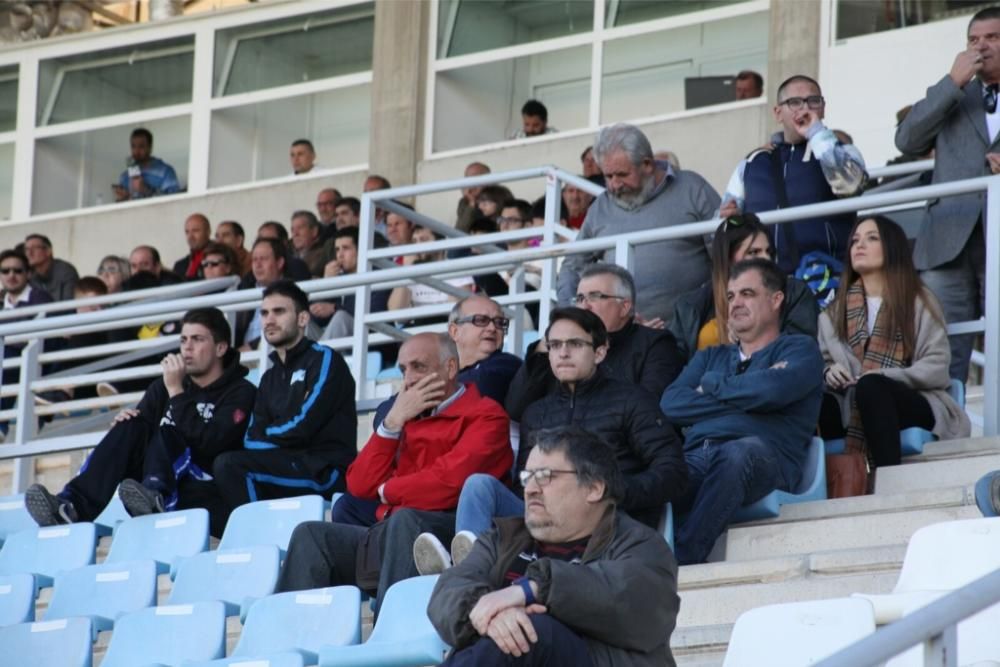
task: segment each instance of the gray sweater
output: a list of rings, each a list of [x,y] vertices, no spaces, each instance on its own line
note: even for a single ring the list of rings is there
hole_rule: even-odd
[[[606,191],[592,203],[577,238],[581,240],[710,220],[715,217],[720,204],[720,197],[704,178],[692,171],[674,171],[663,161],[657,165],[667,170],[667,176],[654,192],[652,198],[637,209],[626,211],[613,202]],[[637,291],[636,311],[643,318],[659,317],[668,323],[673,313],[674,303],[679,296],[698,287],[710,278],[711,262],[705,236],[691,237],[635,246],[632,271]],[[614,262],[614,250],[609,250],[603,257],[599,254],[579,254],[567,256],[560,271],[557,284],[560,305],[571,305],[581,273],[587,265],[601,260]]]

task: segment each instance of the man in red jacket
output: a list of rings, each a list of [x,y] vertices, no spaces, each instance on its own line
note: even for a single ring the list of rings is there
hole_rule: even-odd
[[[347,471],[347,493],[333,506],[332,523],[310,522],[299,525],[293,533],[278,584],[279,592],[339,585],[355,585],[377,592],[376,614],[386,589],[397,581],[418,575],[412,556],[412,542],[421,532],[431,532],[443,541],[450,541],[454,532],[454,510],[465,479],[473,473],[484,473],[506,480],[512,467],[508,416],[497,402],[481,396],[473,383],[464,385],[457,380],[459,362],[456,345],[447,335],[424,333],[409,338],[401,347],[398,360],[405,382],[388,414]]]

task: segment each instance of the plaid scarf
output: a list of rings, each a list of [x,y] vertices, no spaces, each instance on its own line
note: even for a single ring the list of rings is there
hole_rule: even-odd
[[[902,332],[898,330],[891,335],[886,330],[888,316],[885,308],[879,308],[871,334],[867,330],[868,318],[868,307],[862,279],[858,279],[849,287],[846,298],[846,318],[848,343],[857,359],[861,362],[863,372],[885,368],[899,368],[907,365],[907,361],[904,357],[904,349]],[[851,404],[851,413],[846,435],[846,451],[866,452],[865,436],[855,398]]]

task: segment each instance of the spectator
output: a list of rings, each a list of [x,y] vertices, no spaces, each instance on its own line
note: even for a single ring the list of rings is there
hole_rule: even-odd
[[[825,103],[819,83],[806,76],[796,74],[779,85],[774,113],[783,130],[772,135],[770,144],[753,152],[737,166],[728,183],[719,216],[727,218],[742,212],[754,213],[823,202],[860,194],[867,178],[864,161],[856,147],[842,144],[824,124]],[[777,263],[787,273],[794,273],[801,259],[809,253],[819,251],[835,259],[843,258],[847,245],[847,235],[853,223],[853,214],[845,213],[782,224],[776,228],[773,240]]]
[[[201,265],[204,278],[209,279],[238,275],[239,268],[233,249],[222,243],[210,242],[204,249]]]
[[[227,452],[216,460],[212,470],[215,483],[230,510],[249,501],[318,493],[328,499],[334,493],[345,489],[344,474],[357,453],[357,423],[354,381],[341,355],[330,348],[318,345],[304,335],[309,321],[308,297],[291,281],[279,281],[265,288],[260,312],[265,337],[274,350],[270,356],[271,366],[261,377],[258,396],[242,450]],[[213,516],[213,535],[220,535],[225,523],[223,516]]]
[[[568,226],[574,229],[580,229],[586,216],[588,210],[591,204],[594,200],[594,196],[584,190],[567,183],[563,185],[562,200],[569,216],[567,222]]]
[[[25,238],[24,251],[29,261],[31,272],[31,282],[48,292],[55,302],[72,299],[74,287],[79,277],[77,271],[73,265],[68,262],[53,257],[52,244],[48,237],[40,234],[30,234]]]
[[[420,532],[431,531],[441,539],[450,539],[454,528],[454,510],[462,484],[470,474],[481,471],[502,479],[508,475],[512,461],[507,416],[495,401],[481,397],[475,386],[458,382],[458,352],[453,342],[442,334],[420,333],[406,340],[399,351],[399,365],[404,375],[403,386],[385,418],[347,471],[347,492],[333,507],[332,522],[306,522],[294,530],[277,586],[278,591],[310,589],[332,585],[355,585],[376,593],[376,615],[386,590],[395,582],[417,575],[411,555],[412,542]],[[372,570],[372,576],[358,577],[359,572]]]
[[[323,277],[325,264],[331,259],[330,247],[322,240],[322,227],[314,214],[309,211],[302,210],[294,212],[291,219],[291,248],[295,256],[305,262],[312,278]]]
[[[125,291],[143,288],[171,285],[181,283],[182,279],[177,274],[163,268],[158,250],[152,246],[139,245],[130,253],[129,262],[131,275],[125,286]],[[139,287],[138,273],[147,273],[152,277],[152,281],[141,281],[143,286]]]
[[[144,198],[180,192],[181,188],[174,168],[162,160],[152,156],[153,134],[145,128],[138,128],[132,131],[130,138],[130,156],[127,169],[121,173],[118,183],[111,187],[116,201]]]
[[[360,201],[354,197],[345,197],[336,205],[336,226],[338,230],[348,227],[360,227]]]
[[[580,157],[581,161],[581,172],[583,176],[588,178],[594,176],[602,175],[602,172],[594,157],[592,146],[588,146],[582,153]]]
[[[522,127],[511,135],[509,139],[519,139],[556,133],[557,129],[548,125],[548,112],[546,107],[539,101],[532,99],[525,102],[521,109]]]
[[[500,519],[462,564],[440,575],[426,612],[443,640],[456,650],[443,664],[450,667],[487,667],[512,664],[551,667],[591,665],[674,666],[669,643],[679,609],[676,560],[661,536],[617,510],[625,487],[611,451],[597,437],[574,427],[542,433],[520,474],[527,503],[522,517]]]
[[[285,278],[285,250],[279,240],[267,238],[257,238],[251,251],[253,267],[251,274],[253,283],[244,287],[268,288]],[[237,313],[235,329],[235,344],[242,351],[248,351],[256,348],[263,333],[262,310],[242,310]]]
[[[389,310],[395,310],[458,301],[459,297],[442,291],[436,287],[419,282],[408,285],[394,288],[389,296],[388,305]],[[434,262],[444,260],[443,252],[425,252],[403,256],[400,263],[408,265]],[[445,279],[443,282],[453,287],[469,291],[471,294],[475,289],[475,282],[472,276]],[[430,243],[437,240],[436,234],[425,228],[417,226],[412,233],[412,243]],[[391,232],[393,220],[397,214],[390,214],[389,219]]]
[[[392,188],[390,182],[382,176],[373,174],[368,176],[363,183],[363,192],[366,193],[379,190]],[[386,228],[386,218],[388,214],[387,210],[380,207],[375,207],[375,219],[372,223],[377,234],[387,237]]]
[[[924,286],[914,268],[906,236],[900,227],[884,216],[860,218],[850,233],[850,253],[835,303],[819,317],[819,342],[825,365],[824,376],[827,392],[824,396],[820,422],[823,438],[846,438],[846,451],[865,453],[875,469],[901,463],[900,430],[916,426],[934,432],[942,441],[968,437],[971,426],[963,409],[949,396],[949,352],[946,329],[938,302]]]
[[[774,263],[761,258],[745,260],[733,266],[728,286],[730,328],[740,342],[700,350],[664,393],[660,407],[675,425],[685,427],[685,456],[689,472],[688,491],[674,509],[680,512],[675,551],[680,564],[703,563],[739,507],[757,500],[776,489],[791,490],[799,482],[819,412],[822,395],[822,358],[815,340],[799,334],[780,334],[780,316],[785,277]]]
[[[574,302],[580,307],[593,312],[600,318],[608,333],[610,348],[601,365],[603,374],[608,377],[641,387],[656,397],[680,374],[685,362],[670,331],[642,326],[636,321],[634,309],[636,288],[630,272],[616,265],[599,263],[586,268],[579,284]],[[519,421],[527,407],[544,396],[558,390],[558,383],[550,363],[551,358],[543,339],[529,349],[524,365],[515,377],[506,402],[507,410],[513,420]]]
[[[607,190],[595,199],[588,212],[577,240],[582,240],[649,229],[657,229],[711,219],[718,208],[719,196],[701,176],[691,171],[676,171],[667,163],[655,161],[648,139],[638,128],[625,124],[617,124],[601,129],[594,146],[595,156],[605,175]],[[668,320],[678,296],[697,287],[710,278],[710,260],[704,239],[697,236],[642,245],[635,248],[634,263],[638,300],[634,307],[643,318]],[[559,302],[566,306],[573,300],[581,272],[589,264],[599,260],[602,253],[584,255],[570,255],[564,261],[558,277]],[[606,253],[605,262],[613,256]]]
[[[476,216],[477,204],[477,198],[484,186],[461,188],[461,196],[458,201],[455,228],[466,233]],[[490,168],[482,162],[473,162],[466,166],[463,174],[465,178],[491,174]]]
[[[661,150],[653,154],[655,159],[667,162],[676,170],[680,170],[681,167],[678,156],[673,152],[668,150]]]
[[[131,267],[128,259],[114,255],[107,255],[100,262],[97,272],[99,278],[104,282],[107,287],[107,293],[117,293],[122,291],[124,283],[131,277]]]
[[[997,87],[1000,82],[1000,44],[995,36],[1000,32],[1000,7],[990,7],[976,12],[967,29],[967,48],[957,54],[950,72],[929,88],[924,99],[916,103],[896,129],[895,144],[902,153],[922,155],[933,149],[935,158],[932,182],[936,184],[1000,173],[1000,152],[994,152],[993,145],[1000,126],[1000,115],[997,111]],[[985,311],[985,199],[980,192],[933,200],[928,207],[914,249],[914,263],[925,283],[942,304],[945,320],[949,323],[978,319]],[[951,356],[950,376],[964,382],[968,376],[969,362],[975,334],[950,337]]]
[[[758,73],[752,70],[743,70],[737,74],[735,82],[735,100],[753,99],[763,96],[763,77]]]
[[[311,279],[312,275],[306,263],[291,253],[289,234],[287,230],[281,223],[274,221],[269,221],[262,224],[258,229],[257,239],[266,238],[279,241],[285,260],[285,267],[284,271],[285,277],[297,282]],[[247,282],[252,285],[252,280]]]
[[[414,242],[412,239],[415,225],[412,222],[402,215],[395,213],[388,213],[385,220],[386,234],[390,246],[398,246],[407,245]],[[407,263],[405,259],[397,258],[397,263]]]
[[[203,278],[201,263],[204,256],[204,249],[211,240],[211,227],[207,218],[198,212],[188,217],[184,224],[185,239],[190,251],[188,255],[176,261],[173,267],[173,272],[184,279],[189,281]]]
[[[337,228],[336,225],[336,209],[341,200],[340,192],[334,188],[325,188],[318,193],[316,204],[318,222],[322,227],[322,236],[324,241],[332,237]]]
[[[713,346],[738,342],[729,330],[727,289],[730,267],[746,259],[761,258],[773,261],[773,252],[766,228],[755,214],[748,213],[731,217],[721,223],[714,234],[712,248],[712,279],[694,291],[682,296],[676,303],[670,329],[675,337],[681,354],[686,363],[697,351]],[[806,283],[793,277],[787,277],[782,303],[780,328],[783,333],[800,333],[815,339],[817,333],[817,318],[820,310],[815,297]]]
[[[125,507],[133,516],[180,508],[189,482],[206,479],[217,456],[240,445],[254,401],[255,388],[244,377],[247,372],[229,343],[231,330],[223,314],[215,308],[193,309],[183,316],[180,352],[166,355],[161,362],[162,376],[150,384],[136,409],[124,408],[114,419],[112,427],[91,454],[81,472],[55,496],[39,483],[28,487],[25,496],[25,507],[40,526],[52,525],[94,520],[105,508],[121,482],[119,493]]]
[[[512,192],[506,187],[499,185],[491,185],[481,188],[476,198],[476,205],[481,215],[494,221],[499,217],[504,203],[514,198]]]
[[[316,166],[315,162],[316,156],[315,150],[312,142],[307,139],[297,139],[291,144],[289,156],[294,176],[308,173]]]
[[[310,312],[317,324],[324,328],[321,340],[345,337],[353,335],[354,323],[354,315],[356,307],[354,292],[328,301],[310,303]],[[334,238],[335,258],[326,265],[323,277],[332,277],[357,273],[359,231],[357,227],[349,226],[337,231]],[[389,290],[384,290],[371,291],[369,313],[386,311],[388,305]]]
[[[237,221],[224,221],[216,227],[215,242],[228,246],[233,250],[236,261],[235,267],[237,275],[246,276],[252,269],[252,260],[249,252],[245,247],[245,230]]]

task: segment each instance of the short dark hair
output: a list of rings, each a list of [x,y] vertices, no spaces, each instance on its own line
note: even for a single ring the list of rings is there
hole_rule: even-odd
[[[131,252],[133,253],[139,250],[144,250],[148,251],[155,264],[162,264],[160,255],[158,251],[155,247],[148,245],[141,245],[134,248]]]
[[[615,295],[628,298],[634,305],[636,298],[636,291],[634,279],[631,273],[626,269],[618,265],[600,262],[587,266],[581,274],[579,279],[602,275],[610,275],[617,279],[617,280],[626,293]]]
[[[352,226],[348,226],[336,231],[334,235],[334,240],[341,238],[351,238],[356,248],[360,248],[359,233],[359,228]]]
[[[315,153],[314,147],[311,141],[307,139],[301,138],[293,141],[291,145],[292,147],[296,146],[301,145],[307,146],[311,152]]]
[[[18,259],[22,263],[22,267],[27,271],[30,267],[27,257],[22,251],[15,249],[8,249],[0,252],[0,263],[7,259],[14,258]]]
[[[308,310],[309,306],[309,299],[305,292],[292,281],[287,279],[283,279],[275,282],[266,288],[263,293],[262,298],[266,298],[274,295],[283,296],[291,299],[295,306],[295,310],[297,314]]]
[[[284,243],[287,243],[289,236],[287,228],[282,223],[275,221],[266,221],[259,226],[258,233],[260,228],[267,227],[273,227],[276,231],[280,240]]]
[[[208,329],[212,336],[214,342],[218,343],[222,342],[230,345],[232,335],[231,328],[225,316],[218,308],[212,307],[207,307],[203,308],[197,308],[187,311],[182,318],[181,324],[197,324],[203,326]]]
[[[47,248],[51,250],[53,246],[50,240],[47,236],[37,233],[33,233],[25,236],[25,243],[31,240],[37,240],[43,243]]]
[[[234,234],[242,238],[246,238],[245,230],[241,224],[235,221],[227,220],[219,223],[218,227],[225,225],[231,226],[233,230]]]
[[[591,336],[594,348],[606,345],[608,341],[608,334],[604,323],[597,315],[590,311],[582,308],[566,307],[554,309],[550,314],[548,327],[545,332],[546,340],[552,327],[558,320],[568,320],[576,324]]]
[[[348,197],[344,197],[337,203],[337,207],[345,205],[349,206],[352,211],[356,216],[360,216],[360,210],[361,206],[360,201],[357,197],[349,196]]]
[[[500,230],[499,229],[498,225],[493,219],[480,214],[473,219],[468,230],[469,233],[494,233]]]
[[[306,210],[297,210],[291,215],[290,221],[300,217],[307,219],[310,228],[315,229],[320,229],[320,224],[316,215],[310,211]]]
[[[763,284],[770,292],[785,292],[786,276],[777,264],[767,259],[757,257],[740,261],[730,268],[729,281],[734,280],[747,271],[755,270],[759,272]]]
[[[522,199],[507,199],[501,207],[501,211],[506,208],[517,208],[518,214],[526,225],[530,225],[532,221],[532,207],[530,203]]]
[[[812,84],[821,95],[822,91],[820,84],[814,79],[808,76],[799,74],[800,75],[794,75],[788,78],[780,84],[777,90],[777,97],[779,102],[782,101],[782,94],[785,88],[792,83],[801,81]]]
[[[96,276],[84,276],[77,281],[74,287],[75,293],[88,293],[100,296],[106,295],[108,291],[106,283]]]
[[[602,482],[605,486],[604,498],[616,503],[621,502],[625,494],[625,483],[614,453],[614,449],[610,447],[596,435],[585,430],[576,424],[560,427],[538,430],[531,434],[531,446],[545,453],[562,452],[576,473],[577,483],[582,486]]]
[[[378,181],[381,185],[379,189],[387,189],[391,188],[391,184],[388,179],[380,175],[376,174],[371,174],[366,177],[366,180],[373,180]]]
[[[974,14],[970,21],[967,30],[967,34],[974,23],[981,21],[1000,19],[1000,6],[992,6],[980,10]]]
[[[280,240],[267,237],[258,237],[254,242],[250,252],[258,246],[258,245],[265,244],[269,245],[272,250],[275,259],[281,258],[285,258],[287,250],[286,245]]]
[[[763,90],[763,77],[758,72],[751,70],[742,70],[736,75],[736,80],[743,80],[752,79],[758,89]]]
[[[544,218],[546,205],[544,195],[532,203],[532,218]],[[560,220],[568,220],[569,216],[567,208],[564,202],[560,196],[559,201],[559,210]]]
[[[210,242],[203,250],[203,258],[212,255],[221,255],[226,263],[231,267],[233,274],[238,274],[240,269],[238,261],[234,250],[227,245],[215,242]]]
[[[581,163],[585,160],[588,153],[592,153],[593,149],[593,145],[590,145],[585,148],[581,154],[580,157]]]
[[[524,116],[531,116],[541,118],[543,122],[547,122],[548,115],[547,108],[539,101],[534,99],[530,99],[525,102],[521,109],[521,114]]]
[[[146,138],[148,144],[151,149],[153,145],[153,135],[148,129],[140,127],[135,129],[131,133],[130,138],[142,137]]]

